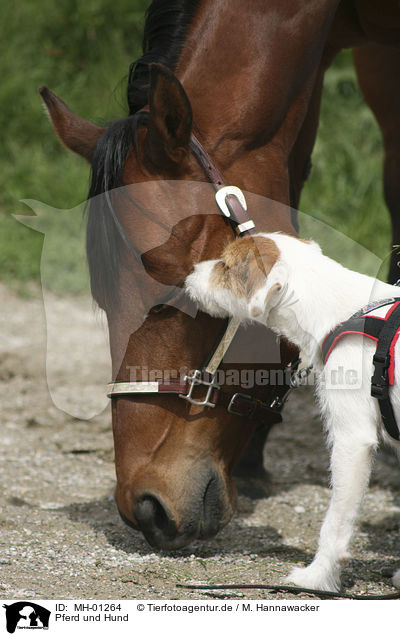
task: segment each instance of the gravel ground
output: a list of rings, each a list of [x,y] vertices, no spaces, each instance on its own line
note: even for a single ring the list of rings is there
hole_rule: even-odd
[[[45,379],[45,325],[42,299],[23,300],[0,285],[0,392],[1,398],[0,497],[0,594],[1,598],[60,599],[77,598],[120,599],[295,598],[289,593],[272,593],[264,591],[224,592],[190,591],[176,587],[177,583],[280,583],[294,564],[309,563],[315,549],[319,528],[328,504],[328,457],[311,389],[303,388],[292,394],[286,408],[284,423],[273,430],[266,448],[265,463],[270,480],[251,484],[260,492],[257,498],[247,496],[249,483],[239,482],[238,512],[230,524],[212,541],[198,542],[179,552],[166,554],[155,553],[140,536],[122,523],[113,504],[114,474],[112,436],[108,409],[90,421],[79,420],[57,409],[51,401]],[[360,524],[353,546],[353,558],[344,569],[343,583],[346,592],[380,594],[394,592],[389,575],[399,564],[400,485],[397,459],[387,451],[381,451],[377,459],[371,485],[363,507]],[[69,332],[74,343],[87,335],[80,321],[70,320],[82,310],[72,301],[52,299],[58,308],[66,359],[69,354]],[[70,386],[70,373],[67,366],[60,374],[64,395],[73,402],[75,388]],[[96,365],[96,354],[93,350],[92,361]],[[305,593],[296,598],[308,598]]]

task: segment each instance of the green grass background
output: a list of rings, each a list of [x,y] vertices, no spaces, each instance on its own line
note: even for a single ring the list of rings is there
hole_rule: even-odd
[[[0,25],[0,131],[0,280],[23,290],[31,281],[38,282],[43,235],[20,224],[10,215],[30,213],[20,199],[36,199],[58,208],[73,208],[86,198],[90,169],[83,161],[61,147],[44,113],[37,90],[41,84],[46,84],[82,116],[100,124],[126,114],[125,92],[129,63],[139,55],[144,13],[148,0],[20,0],[18,3],[3,3]],[[326,77],[319,135],[313,158],[313,171],[303,195],[300,210],[328,223],[384,259],[388,258],[390,242],[389,220],[382,196],[382,152],[380,135],[372,115],[363,102],[354,75],[351,53],[347,51],[341,54]],[[79,288],[79,266],[75,273],[69,269],[64,279],[57,276],[57,289],[75,293]],[[58,250],[71,256],[72,244],[68,245],[60,233]]]

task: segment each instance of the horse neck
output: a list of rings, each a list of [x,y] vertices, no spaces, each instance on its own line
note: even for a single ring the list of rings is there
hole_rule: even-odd
[[[203,0],[199,5],[177,65],[177,74],[191,100],[195,122],[210,153],[231,181],[238,174],[243,188],[289,203],[289,189],[287,180],[283,179],[283,170],[287,173],[288,157],[304,118],[324,46],[339,0],[297,0],[287,3],[276,0],[251,0],[245,3],[240,0]]]

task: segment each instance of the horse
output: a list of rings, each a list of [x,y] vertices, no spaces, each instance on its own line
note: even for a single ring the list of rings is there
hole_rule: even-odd
[[[233,236],[230,222],[216,212],[215,189],[194,151],[193,134],[199,142],[209,169],[247,193],[249,213],[258,231],[297,234],[296,210],[310,167],[310,160],[317,132],[324,74],[341,48],[353,48],[359,84],[381,127],[385,151],[384,178],[386,200],[393,219],[393,242],[400,241],[400,192],[396,172],[400,150],[398,118],[400,95],[395,72],[400,60],[400,11],[395,0],[383,0],[378,9],[374,0],[319,0],[283,2],[272,0],[152,0],[146,15],[143,55],[130,69],[127,91],[129,114],[104,128],[79,117],[45,86],[39,89],[61,143],[91,163],[90,201],[104,201],[97,205],[90,204],[87,229],[87,251],[93,297],[108,317],[113,381],[132,385],[131,370],[135,368],[136,387],[150,380],[144,369],[172,370],[176,379],[179,368],[199,369],[227,325],[223,320],[181,310],[176,298],[184,280],[198,261],[216,258]],[[252,416],[257,402],[274,398],[274,387],[256,385],[245,398],[240,383],[221,388],[240,397],[242,413],[232,398],[226,406],[210,404],[211,388],[204,382],[195,387],[207,392],[206,399],[180,399],[176,393],[119,393],[112,395],[112,415],[117,483],[115,497],[119,512],[128,525],[140,530],[153,548],[172,550],[188,545],[192,540],[212,538],[233,516],[236,494],[232,476],[235,465],[256,473],[262,463],[262,449],[270,427],[279,420],[279,414],[270,407],[262,425]],[[284,340],[279,344],[280,368],[294,361],[297,353]],[[397,257],[393,257],[389,277],[397,279]],[[261,343],[266,337],[264,330],[256,335]],[[165,295],[165,289],[172,290],[173,300]],[[146,317],[138,324],[138,312]],[[253,364],[253,370],[267,365]]]

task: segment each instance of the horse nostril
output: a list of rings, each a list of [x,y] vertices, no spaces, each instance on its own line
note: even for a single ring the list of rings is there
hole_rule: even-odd
[[[152,495],[143,495],[139,500],[134,511],[135,518],[140,528],[145,535],[148,533],[154,533],[154,531],[161,531],[164,535],[173,534],[175,530],[170,526],[174,526],[165,509],[159,500]]]

